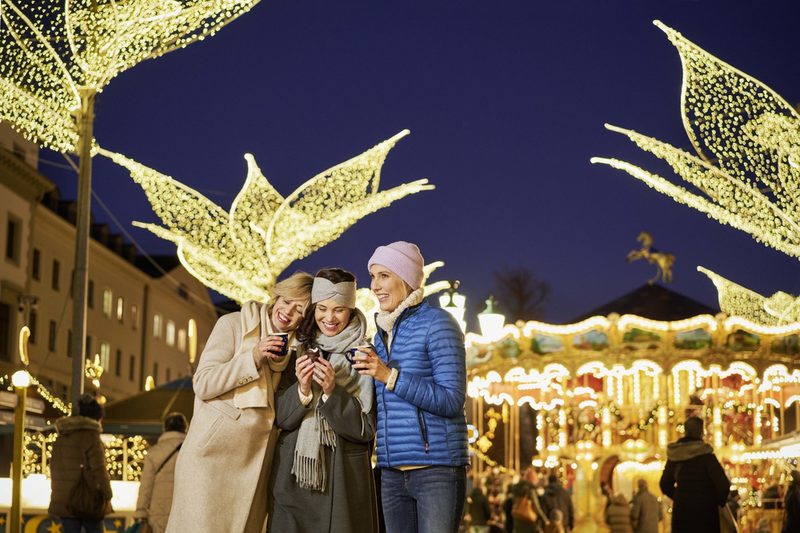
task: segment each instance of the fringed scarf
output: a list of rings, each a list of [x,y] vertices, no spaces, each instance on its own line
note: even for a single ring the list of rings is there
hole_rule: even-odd
[[[310,490],[324,491],[327,484],[327,470],[323,445],[335,450],[337,437],[335,433],[319,410],[322,392],[318,384],[312,383],[313,398],[309,412],[301,423],[295,448],[292,473],[301,487]],[[336,386],[342,388],[351,396],[355,397],[359,402],[363,413],[370,413],[374,400],[373,379],[367,375],[360,375],[345,358],[346,351],[363,343],[365,336],[367,323],[363,314],[356,309],[347,327],[337,335],[329,337],[319,333],[315,342],[321,349],[330,353],[330,361],[335,371]]]

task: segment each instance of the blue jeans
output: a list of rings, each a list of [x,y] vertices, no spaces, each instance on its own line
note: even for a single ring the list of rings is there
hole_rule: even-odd
[[[103,533],[104,529],[103,522],[101,521],[81,520],[81,519],[61,517],[60,519],[63,526],[63,533],[81,533],[82,529],[87,533]]]
[[[432,466],[419,469],[403,471],[385,467],[381,471],[381,500],[387,533],[457,533],[465,502],[466,472],[465,467]]]

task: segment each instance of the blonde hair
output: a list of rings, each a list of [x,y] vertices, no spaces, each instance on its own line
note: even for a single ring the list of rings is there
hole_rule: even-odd
[[[272,308],[279,297],[292,300],[301,300],[310,301],[311,291],[314,277],[303,271],[298,271],[272,286],[269,291],[270,295],[270,301],[268,307],[268,309],[271,314]]]

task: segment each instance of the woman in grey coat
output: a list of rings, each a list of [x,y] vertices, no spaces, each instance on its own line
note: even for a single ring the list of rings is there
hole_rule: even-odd
[[[360,375],[352,366],[352,349],[365,343],[366,319],[355,307],[355,276],[341,269],[325,269],[316,274],[312,289],[311,308],[298,329],[298,340],[303,344],[294,363],[296,373],[284,372],[276,392],[276,424],[281,430],[272,470],[268,530],[278,533],[330,532],[335,533],[373,533],[378,531],[376,493],[371,467],[371,441],[375,435],[376,417],[372,378]]]

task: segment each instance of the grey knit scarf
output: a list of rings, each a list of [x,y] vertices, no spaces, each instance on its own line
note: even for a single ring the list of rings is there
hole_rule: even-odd
[[[295,448],[292,473],[301,487],[310,490],[324,491],[327,483],[327,468],[323,446],[336,449],[336,434],[319,411],[319,405],[322,394],[321,388],[314,382],[312,388],[313,397],[310,409],[301,423]],[[363,343],[365,336],[367,323],[363,314],[356,308],[347,327],[337,335],[329,337],[319,333],[315,341],[321,349],[331,354],[329,359],[335,371],[336,386],[342,388],[351,396],[355,397],[359,402],[363,413],[368,414],[372,409],[374,398],[374,391],[372,377],[360,375],[345,358],[346,351]],[[362,416],[362,431],[364,421]]]

